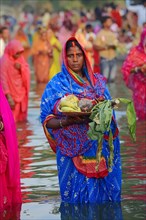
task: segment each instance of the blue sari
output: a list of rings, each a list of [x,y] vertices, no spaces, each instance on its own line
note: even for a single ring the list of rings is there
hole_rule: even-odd
[[[112,172],[107,171],[102,173],[104,175],[100,175],[94,168],[94,172],[92,172],[96,159],[96,154],[98,147],[98,141],[88,139],[87,132],[90,126],[87,124],[74,124],[64,128],[54,129],[46,129],[46,122],[52,118],[58,118],[65,117],[58,110],[58,104],[63,95],[72,94],[76,95],[79,99],[85,97],[94,100],[102,96],[105,99],[111,99],[108,89],[107,89],[105,80],[101,74],[92,74],[91,78],[91,71],[87,57],[85,57],[84,73],[89,81],[90,85],[85,82],[78,79],[75,74],[68,69],[65,58],[62,67],[62,71],[54,76],[49,83],[48,83],[42,96],[41,105],[41,113],[40,117],[43,125],[45,133],[51,147],[56,154],[60,190],[62,202],[73,203],[100,203],[112,201],[117,202],[121,201],[121,169],[120,150],[120,146],[115,118],[113,112],[113,119],[111,123],[111,128],[114,138],[113,142],[114,148],[114,155]],[[108,138],[108,133],[105,131],[102,150],[102,155],[105,161],[106,166],[108,166],[109,151]]]

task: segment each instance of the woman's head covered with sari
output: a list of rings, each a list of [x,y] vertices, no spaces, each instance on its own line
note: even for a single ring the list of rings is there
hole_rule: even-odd
[[[64,68],[65,65],[65,67],[69,73],[73,76],[74,75],[73,71],[74,73],[73,69],[69,68],[67,54],[68,51],[71,47],[74,48],[74,58],[76,59],[78,57],[77,50],[76,52],[76,47],[78,47],[83,55],[84,63],[83,61],[82,71],[90,81],[93,86],[95,84],[93,75],[93,71],[87,55],[84,49],[79,42],[75,37],[72,37],[67,40],[65,46],[64,44],[63,55],[63,63],[62,67]],[[74,62],[76,66],[76,62],[77,63],[79,62],[76,60]]]
[[[15,40],[11,40],[7,45],[5,49],[5,54],[6,54],[12,57],[16,55],[16,54],[20,54],[23,53],[24,49],[21,43],[19,42],[21,41]]]

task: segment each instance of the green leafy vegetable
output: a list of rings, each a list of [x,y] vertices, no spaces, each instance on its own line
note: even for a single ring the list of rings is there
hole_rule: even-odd
[[[99,146],[97,152],[96,159],[97,157],[97,164],[96,168],[98,171],[98,166],[100,162],[101,157],[102,147],[103,136],[105,132],[109,132],[109,146],[110,154],[108,162],[109,166],[109,171],[112,171],[113,160],[114,154],[113,135],[111,130],[110,127],[111,122],[113,113],[113,109],[117,108],[120,102],[126,104],[127,106],[126,114],[127,118],[128,126],[130,133],[131,136],[133,140],[136,140],[136,134],[135,136],[136,126],[136,116],[134,108],[133,103],[131,100],[123,98],[116,98],[118,99],[110,100],[105,100],[96,104],[93,108],[91,113],[90,118],[92,121],[89,125],[88,135],[90,139],[94,140],[98,140],[98,144]]]

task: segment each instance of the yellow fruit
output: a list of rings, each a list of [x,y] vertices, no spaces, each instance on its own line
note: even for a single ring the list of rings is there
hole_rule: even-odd
[[[74,102],[78,102],[80,100],[74,95],[72,94],[67,96],[66,95],[66,99]]]
[[[67,106],[65,106],[61,108],[61,111],[64,112],[81,112],[80,108],[75,109]]]
[[[65,96],[61,99],[60,104],[60,108],[64,107],[68,107],[72,108],[76,110],[78,110],[79,106],[78,105],[79,100],[76,96],[72,95],[67,95],[69,96]]]

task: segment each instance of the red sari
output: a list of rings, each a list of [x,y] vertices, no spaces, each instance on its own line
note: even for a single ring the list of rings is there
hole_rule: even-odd
[[[133,99],[136,112],[138,118],[142,120],[146,120],[146,74],[145,74],[140,71],[139,71],[136,73],[131,73],[131,70],[135,68],[135,67],[139,67],[146,63],[146,54],[144,48],[144,43],[146,39],[146,29],[144,29],[141,35],[141,40],[138,46],[131,49],[131,50],[122,66],[122,71],[125,83],[133,92]]]
[[[24,50],[20,42],[16,40],[13,40],[6,46],[5,51],[3,56],[0,60],[0,82],[2,85],[3,90],[5,94],[5,95],[10,94],[13,99],[15,103],[15,106],[13,110],[13,114],[15,121],[22,121],[26,120],[27,116],[28,102],[29,86],[30,80],[30,76],[29,67],[24,58],[22,55],[17,59],[12,58],[16,53],[21,52]],[[16,62],[17,63],[21,64],[21,69],[19,70],[15,68],[15,67]]]

